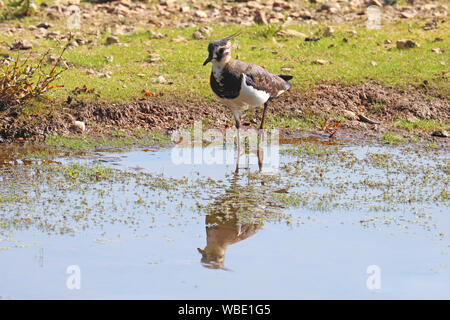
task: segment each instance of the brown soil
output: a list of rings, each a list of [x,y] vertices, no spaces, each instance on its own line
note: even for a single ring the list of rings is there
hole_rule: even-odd
[[[8,142],[20,140],[41,140],[48,134],[56,133],[64,135],[78,132],[74,124],[75,119],[86,124],[85,134],[94,136],[111,134],[113,129],[122,129],[133,133],[137,128],[166,132],[191,126],[196,121],[208,119],[208,127],[225,128],[233,125],[232,115],[219,102],[189,101],[174,103],[162,103],[149,100],[143,100],[125,104],[87,103],[74,101],[61,110],[50,112],[46,115],[38,114],[17,115],[13,110],[0,115],[0,142]],[[413,119],[436,119],[445,124],[448,130],[450,123],[450,110],[449,101],[443,97],[433,96],[422,89],[409,88],[405,89],[386,87],[373,82],[368,82],[357,86],[345,86],[334,84],[322,84],[302,94],[286,93],[270,105],[270,111],[274,117],[301,117],[306,113],[313,113],[325,119],[336,120],[339,115],[349,119],[340,124],[339,131],[358,131],[368,135],[378,136],[387,130],[399,132],[405,136],[412,134],[417,134],[430,138],[432,132],[423,133],[411,132],[394,127],[392,121],[398,118]],[[244,126],[256,127],[261,113],[256,113],[255,119],[244,119]],[[381,110],[375,106],[385,106]],[[445,141],[450,139],[438,138]]]

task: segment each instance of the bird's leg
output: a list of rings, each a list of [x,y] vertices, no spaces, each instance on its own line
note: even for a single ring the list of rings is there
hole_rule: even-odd
[[[264,156],[263,151],[260,147],[260,139],[258,139],[257,146],[257,152],[258,164],[259,172],[261,172],[262,171],[263,163]]]
[[[268,103],[267,101],[264,105],[263,113],[260,126],[260,130],[264,129],[264,122],[267,109]]]
[[[239,113],[235,113],[234,115],[236,124],[237,136],[236,134],[237,140],[237,160],[236,165],[235,174],[238,174],[239,169],[240,151],[240,122],[241,114]]]

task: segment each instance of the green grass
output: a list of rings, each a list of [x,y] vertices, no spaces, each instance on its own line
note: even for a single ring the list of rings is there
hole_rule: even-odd
[[[374,113],[379,114],[383,114],[385,112],[386,108],[386,104],[384,103],[378,103],[378,102],[373,104],[373,109]]]
[[[273,117],[273,115],[269,113],[266,116],[266,120],[269,127],[273,127],[275,128],[279,127],[288,128],[292,130],[309,130],[314,127],[318,128],[323,126],[325,120],[320,116],[315,114],[309,111],[306,111],[296,116],[291,114],[287,114],[286,116],[280,117]]]
[[[431,131],[444,128],[444,125],[439,121],[435,119],[418,119],[410,121],[410,120],[403,119],[401,120],[396,120],[393,122],[394,126],[401,128],[406,129],[409,131]]]
[[[399,144],[406,141],[406,139],[402,136],[398,134],[391,132],[388,131],[383,134],[382,139],[385,143],[392,144]]]
[[[238,55],[240,59],[262,65],[272,73],[284,73],[281,68],[288,67],[293,69],[287,73],[293,74],[293,92],[301,92],[322,82],[336,82],[347,85],[356,84],[372,79],[383,84],[403,87],[409,84],[419,85],[425,81],[429,83],[428,87],[435,89],[445,96],[450,96],[448,81],[442,74],[450,63],[449,55],[432,53],[431,49],[438,46],[445,51],[450,50],[449,41],[432,43],[436,37],[446,38],[449,22],[442,23],[439,28],[426,32],[421,29],[423,23],[411,21],[409,24],[401,23],[383,26],[380,30],[368,30],[364,27],[350,27],[358,32],[356,36],[348,36],[349,26],[339,26],[332,36],[323,38],[316,42],[306,42],[299,38],[281,39],[273,40],[273,34],[279,27],[253,26],[249,27],[227,26],[214,28],[212,38],[217,39],[239,31],[243,32],[235,41],[239,48],[233,51],[233,56]],[[59,81],[64,87],[48,94],[55,101],[64,101],[75,87],[81,87],[85,84],[100,94],[100,99],[93,95],[87,95],[82,99],[116,102],[125,102],[140,98],[145,98],[144,89],[152,94],[151,98],[175,101],[179,99],[200,99],[206,101],[213,101],[214,97],[209,87],[210,65],[203,68],[202,64],[207,54],[207,40],[194,40],[191,35],[196,28],[162,28],[157,31],[168,35],[163,39],[151,39],[149,31],[142,31],[132,35],[118,36],[123,46],[115,44],[106,46],[105,39],[110,34],[104,33],[98,38],[92,35],[86,35],[86,39],[92,39],[98,43],[80,46],[68,51],[64,56],[71,68],[64,73]],[[326,26],[306,26],[292,25],[288,27],[310,35],[321,35]],[[55,40],[39,39],[35,51],[43,53],[50,48],[54,49],[63,45]],[[402,38],[409,38],[419,43],[420,47],[407,50],[399,50],[395,48],[395,41]],[[153,84],[151,79],[162,74],[171,84]],[[111,78],[87,74],[89,67],[96,72],[111,72]],[[162,61],[149,64],[148,59],[150,53],[161,54]],[[330,65],[320,65],[311,63],[317,59],[324,59],[330,61]],[[178,36],[183,36],[189,41],[178,43],[171,40]],[[4,41],[8,43],[13,41],[13,37],[5,37]],[[385,45],[384,40],[392,40],[392,45]],[[33,39],[30,31],[23,37]],[[113,56],[113,62],[108,61],[106,57]],[[382,106],[374,106],[375,110],[382,110]],[[378,65],[372,66],[370,61],[375,61]],[[302,125],[293,121],[292,126]],[[30,24],[25,17],[24,24]],[[343,38],[349,39],[344,43]]]
[[[129,136],[122,132],[116,132],[116,134],[112,133],[112,137],[100,137],[78,136],[71,136],[51,135],[47,136],[44,142],[47,146],[59,147],[71,150],[87,150],[111,148],[127,148],[138,145],[148,145],[157,143],[161,144],[170,142],[170,137],[166,136],[159,132],[156,131]]]

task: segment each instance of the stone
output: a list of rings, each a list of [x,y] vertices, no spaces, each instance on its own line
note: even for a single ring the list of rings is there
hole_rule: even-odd
[[[343,114],[347,119],[352,120],[358,120],[358,116],[353,112],[348,110],[344,110],[343,113]]]
[[[162,61],[162,57],[158,54],[157,53],[153,53],[151,54],[150,54],[148,62],[150,63],[154,63]]]
[[[164,76],[160,75],[160,76],[153,78],[152,78],[151,82],[154,83],[158,84],[162,84],[166,83],[166,80]]]
[[[176,3],[176,1],[174,0],[160,0],[160,5],[169,7],[173,7]]]
[[[330,63],[329,61],[322,59],[317,59],[312,62],[315,64],[326,65]]]
[[[335,34],[335,28],[332,26],[328,26],[325,31],[324,34],[324,36],[329,36],[333,34],[334,32]]]
[[[197,10],[194,14],[195,17],[202,18],[206,18],[208,17],[206,12],[199,10]]]
[[[178,36],[174,38],[173,37],[172,41],[178,43],[185,42],[189,41],[184,37],[182,36]]]
[[[193,38],[198,40],[205,39],[208,37],[206,36],[210,36],[212,31],[212,28],[205,26],[206,27],[202,27],[194,32],[193,34]]]
[[[194,39],[199,40],[206,39],[206,37],[198,30],[194,32],[192,36],[193,36]]]
[[[57,31],[49,31],[51,32],[47,32],[45,36],[46,38],[54,40],[52,39],[55,39],[60,36],[60,33]]]
[[[117,44],[119,43],[119,39],[115,36],[108,36],[106,39],[106,45]]]
[[[407,49],[417,47],[419,47],[419,45],[415,42],[409,39],[398,39],[396,43],[396,47],[399,49]]]
[[[189,12],[190,11],[190,7],[187,5],[185,4],[180,7],[180,12],[185,13]]]
[[[154,33],[156,32],[151,31],[151,37],[149,38],[156,39],[162,39],[166,37],[168,36],[166,35],[161,34],[163,33],[158,32]]]
[[[23,50],[28,50],[33,48],[33,44],[29,41],[27,40],[22,40],[12,43],[12,49]]]
[[[442,54],[443,53],[442,49],[438,48],[432,48],[431,51],[438,54]]]
[[[86,126],[84,122],[80,121],[74,121],[73,126],[73,127],[76,131],[83,132],[86,130]]]
[[[52,25],[46,22],[43,22],[39,24],[38,23],[37,28],[40,28],[47,29],[52,27]]]
[[[383,8],[383,4],[378,0],[370,0],[370,2],[369,0],[367,4],[370,6],[371,5],[379,6],[377,7]]]
[[[267,17],[265,12],[261,10],[258,10],[255,15],[254,20],[255,23],[259,24],[268,25]]]
[[[278,31],[274,34],[275,36],[286,37],[306,38],[305,34],[292,29],[283,29],[285,30],[280,30]]]
[[[373,66],[376,66],[377,64],[377,62],[373,61],[372,61],[369,63]]]
[[[406,11],[405,12],[401,12],[400,17],[406,19],[410,19],[414,17],[415,15],[415,13]]]
[[[442,130],[437,130],[431,133],[433,134],[430,135],[437,137],[447,138],[450,137],[450,134],[445,130],[440,129]]]

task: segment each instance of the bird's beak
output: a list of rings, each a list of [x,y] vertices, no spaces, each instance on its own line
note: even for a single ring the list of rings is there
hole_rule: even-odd
[[[212,57],[210,56],[204,61],[203,66],[204,66],[208,63],[212,61]]]

